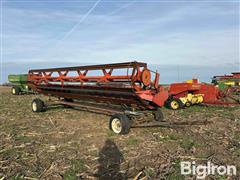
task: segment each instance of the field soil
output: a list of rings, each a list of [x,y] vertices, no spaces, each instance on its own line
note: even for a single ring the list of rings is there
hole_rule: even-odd
[[[136,127],[131,129],[130,133],[126,135],[115,135],[108,127],[109,116],[58,106],[53,107],[41,113],[33,113],[31,109],[31,103],[34,98],[40,98],[47,101],[47,98],[40,95],[23,95],[15,96],[11,95],[9,87],[0,87],[0,179],[46,179],[134,179],[194,179],[194,176],[182,176],[180,173],[180,161],[194,161],[198,164],[206,164],[208,160],[217,165],[235,165],[237,168],[237,176],[233,177],[221,176],[208,176],[208,179],[240,179],[240,107],[218,107],[194,106],[176,111],[162,108],[166,121],[169,125],[164,126],[140,128]]]

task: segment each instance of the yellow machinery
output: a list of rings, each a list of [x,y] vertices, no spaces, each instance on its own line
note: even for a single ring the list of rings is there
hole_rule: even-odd
[[[180,109],[184,107],[188,107],[195,104],[199,104],[203,102],[204,98],[203,97],[204,95],[198,92],[201,87],[201,83],[199,83],[197,79],[191,79],[193,80],[188,80],[184,82],[180,83],[174,83],[170,85],[169,89],[169,93],[170,95],[167,101],[166,100],[166,105],[170,108],[176,110],[176,109]]]
[[[187,107],[188,107],[195,104],[199,104],[203,102],[203,95],[201,94],[194,94],[188,93],[187,96],[183,97],[181,97],[179,98],[183,104]]]

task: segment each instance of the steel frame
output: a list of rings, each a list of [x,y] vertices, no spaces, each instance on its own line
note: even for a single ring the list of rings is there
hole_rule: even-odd
[[[30,70],[29,73],[29,81],[33,82],[35,85],[39,85],[43,83],[49,84],[49,82],[60,82],[62,86],[67,82],[77,82],[81,83],[81,85],[86,82],[111,82],[115,81],[122,82],[127,82],[131,81],[132,85],[137,89],[135,90],[139,90],[133,83],[137,81],[141,81],[140,76],[141,72],[140,68],[142,68],[146,69],[147,67],[146,63],[132,62],[128,62],[130,63],[107,64],[101,65],[86,66],[70,67],[62,68],[42,69]],[[130,75],[118,75],[116,76],[112,75],[114,69],[124,69],[128,69],[132,68],[132,74]],[[101,70],[103,74],[98,76],[88,76],[89,71],[93,71],[91,70]],[[76,72],[78,76],[69,76],[67,75],[71,72]],[[52,76],[54,72],[58,72],[58,76],[54,77]]]
[[[168,96],[168,93],[163,91],[159,86],[159,74],[148,69],[146,63],[138,62],[132,62],[109,64],[86,66],[69,67],[59,68],[41,69],[29,70],[28,77],[29,86],[36,91],[45,95],[59,97],[59,98],[78,99],[89,101],[105,102],[115,104],[125,105],[141,109],[155,109],[158,107],[163,105]],[[89,72],[97,70],[103,74],[100,75],[89,75]],[[125,74],[119,74],[115,75],[112,73],[118,70],[126,70]],[[153,81],[150,79],[153,74],[155,77]]]

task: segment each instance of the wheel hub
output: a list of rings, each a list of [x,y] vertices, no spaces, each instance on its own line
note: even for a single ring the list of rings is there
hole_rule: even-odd
[[[116,118],[112,120],[112,130],[116,133],[120,133],[122,129],[122,127],[121,123],[119,119]]]
[[[178,109],[179,108],[179,104],[175,101],[172,101],[171,103],[171,107],[174,109]]]
[[[37,111],[37,105],[35,101],[34,103],[33,101],[32,106],[33,111]]]

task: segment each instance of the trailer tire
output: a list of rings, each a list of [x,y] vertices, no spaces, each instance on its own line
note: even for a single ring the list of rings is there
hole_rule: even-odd
[[[19,95],[21,91],[21,89],[19,87],[15,86],[14,87],[13,86],[11,90],[12,94],[13,95]]]
[[[116,114],[112,115],[109,121],[109,129],[113,131],[114,133],[119,134],[128,134],[130,130],[131,126],[131,124],[130,120],[126,115],[122,114]]]
[[[180,99],[173,98],[169,100],[168,103],[168,107],[173,110],[176,110],[181,109],[185,106],[184,105]]]
[[[69,102],[73,102],[73,99],[69,98],[64,98],[64,101]]]
[[[43,101],[42,100],[37,98],[38,99],[35,99],[33,100],[31,105],[33,113],[34,112],[42,112],[44,110],[44,106],[45,106]]]
[[[164,116],[160,108],[156,108],[158,109],[154,112],[154,117],[156,121],[163,121],[164,120]]]
[[[64,99],[65,102],[70,102],[70,103],[74,102],[73,99],[65,98]],[[64,103],[64,107],[67,108],[73,108],[73,106],[65,104]]]
[[[189,101],[188,100],[185,104],[186,107],[188,107],[192,106],[192,103]]]

